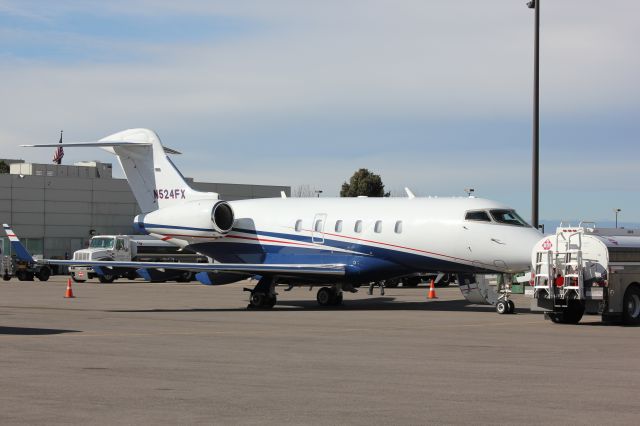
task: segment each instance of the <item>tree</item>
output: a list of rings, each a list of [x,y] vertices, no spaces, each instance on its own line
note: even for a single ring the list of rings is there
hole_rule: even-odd
[[[9,165],[4,162],[5,161],[0,160],[0,174],[6,174],[10,173],[10,169]]]
[[[361,168],[353,174],[348,183],[344,182],[341,189],[340,194],[341,197],[355,197],[359,196],[378,197],[387,197],[391,194],[384,192],[384,184],[383,184],[380,176],[371,172],[367,169]]]

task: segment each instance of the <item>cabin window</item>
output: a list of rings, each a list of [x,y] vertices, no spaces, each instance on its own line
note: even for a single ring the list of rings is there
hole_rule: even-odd
[[[355,222],[354,231],[357,233],[361,233],[362,231],[362,220],[358,220]]]
[[[335,232],[339,232],[338,233],[342,232],[343,221],[341,220],[337,220],[335,226]]]
[[[116,241],[116,250],[123,250],[124,248],[124,243],[123,239],[118,238]]]
[[[382,222],[383,221],[379,220],[375,222],[374,231],[377,233],[381,233],[382,229]]]
[[[511,210],[491,210],[490,212],[492,217],[497,223],[511,225],[526,227],[529,226],[515,211]]]
[[[314,230],[317,232],[322,232],[323,230],[323,220],[321,219],[317,219],[314,226]]]
[[[403,222],[401,220],[397,220],[399,221],[396,221],[394,229],[395,233],[399,233],[398,234],[402,233]]]
[[[465,220],[473,221],[486,222],[491,222],[491,220],[487,212],[485,211],[470,211],[466,213]]]
[[[296,221],[295,226],[295,230],[296,232],[300,232],[302,228],[302,220],[300,219]]]

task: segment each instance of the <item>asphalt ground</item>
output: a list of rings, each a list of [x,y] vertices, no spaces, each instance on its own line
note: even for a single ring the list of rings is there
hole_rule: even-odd
[[[75,299],[64,299],[65,281],[58,276],[47,282],[0,282],[0,424],[358,424],[637,424],[640,414],[638,354],[640,350],[640,328],[603,326],[597,316],[586,316],[578,326],[554,324],[527,310],[527,298],[517,296],[517,314],[500,316],[489,306],[467,305],[456,287],[437,290],[438,300],[426,301],[426,289],[387,289],[386,295],[346,294],[343,308],[318,308],[314,292],[299,288],[287,293],[279,286],[279,304],[271,311],[245,310],[248,293],[242,293],[243,283],[213,288],[196,284],[128,282],[74,284]]]

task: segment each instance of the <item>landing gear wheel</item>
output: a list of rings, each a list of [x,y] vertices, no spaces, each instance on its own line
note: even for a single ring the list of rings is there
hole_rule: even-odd
[[[330,287],[323,287],[317,291],[317,301],[320,306],[327,306],[331,305],[335,297],[335,294]]]
[[[259,292],[253,292],[250,297],[250,302],[248,308],[258,309],[271,308],[275,306],[277,299],[275,295],[267,295],[263,293]]]
[[[507,306],[508,312],[509,314],[513,314],[515,311],[515,305],[513,301],[512,300],[508,300],[507,302],[508,308]]]
[[[640,288],[634,285],[627,288],[625,293],[623,301],[623,323],[627,325],[640,325]]]
[[[262,307],[266,299],[266,295],[262,293],[252,293],[250,297],[250,306],[255,308]]]
[[[507,302],[503,301],[498,301],[496,304],[496,312],[501,315],[509,313],[508,312],[508,306]]]
[[[102,283],[112,283],[115,279],[116,277],[113,275],[106,274],[98,276],[99,281]]]

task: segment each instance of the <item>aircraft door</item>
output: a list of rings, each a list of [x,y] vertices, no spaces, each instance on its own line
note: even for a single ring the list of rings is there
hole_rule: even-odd
[[[323,213],[315,214],[312,226],[312,243],[323,244],[324,242],[324,229],[326,222],[327,214]]]

